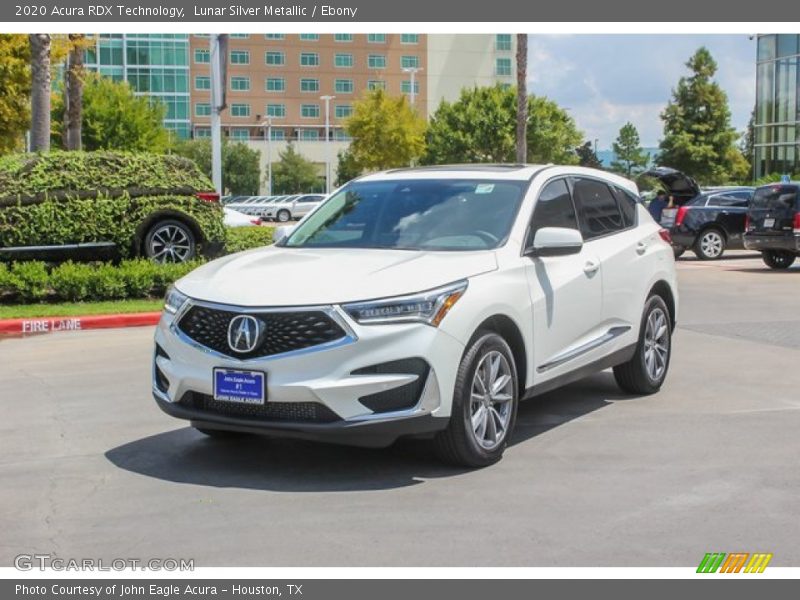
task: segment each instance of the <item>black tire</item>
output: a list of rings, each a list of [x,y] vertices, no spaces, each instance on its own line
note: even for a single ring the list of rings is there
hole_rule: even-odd
[[[143,249],[145,256],[155,262],[164,263],[181,263],[194,259],[197,254],[197,241],[194,233],[185,223],[172,219],[166,219],[155,222],[146,232]]]
[[[671,357],[671,342],[672,326],[667,305],[661,296],[655,295],[649,297],[645,305],[640,326],[640,333],[634,356],[627,362],[614,367],[613,371],[616,380],[620,388],[628,393],[642,395],[655,393],[660,389],[666,377]],[[664,317],[666,325],[666,358],[663,365],[663,371],[653,376],[647,364],[647,352],[649,343],[646,339],[647,324],[652,315],[660,315]],[[652,356],[655,361],[656,349],[653,349]]]
[[[716,260],[722,257],[727,245],[727,241],[724,232],[715,227],[711,227],[702,231],[697,237],[693,250],[699,260]]]
[[[218,439],[228,439],[233,438],[240,437],[247,434],[239,432],[227,430],[222,430],[205,428],[194,426],[193,427],[195,430],[211,438]]]
[[[276,218],[277,221],[283,223],[287,222],[291,220],[291,213],[287,210],[283,209],[278,211]]]
[[[771,251],[762,251],[762,259],[765,264],[772,269],[781,270],[789,269],[796,259],[796,255],[787,251],[781,251],[771,250]]]
[[[451,416],[447,429],[437,434],[434,440],[434,447],[439,457],[445,462],[459,466],[474,468],[488,466],[500,460],[514,429],[519,399],[519,392],[516,365],[510,348],[502,337],[492,332],[479,332],[463,356],[457,374]],[[505,359],[504,370],[507,365],[511,379],[503,395],[510,395],[510,399],[494,405],[496,412],[505,411],[500,419],[507,419],[502,437],[495,436],[496,445],[490,448],[484,447],[477,439],[479,435],[472,426],[473,406],[477,405],[480,411],[482,403],[486,420],[491,421],[491,428],[496,432],[497,423],[490,408],[485,405],[488,400],[473,402],[472,393],[476,378],[476,371],[487,362],[497,358],[497,352]],[[488,433],[488,423],[483,432]]]
[[[679,258],[685,253],[686,249],[685,247],[681,247],[673,246],[674,259],[678,259]]]

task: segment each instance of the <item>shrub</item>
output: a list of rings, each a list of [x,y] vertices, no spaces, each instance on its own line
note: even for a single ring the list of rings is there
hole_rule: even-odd
[[[90,264],[75,263],[68,261],[58,266],[51,271],[49,281],[50,286],[57,297],[64,300],[73,301],[79,301],[87,299],[90,295],[91,283],[93,279],[96,268]]]
[[[11,269],[11,275],[16,289],[14,290],[21,301],[32,301],[39,300],[45,297],[49,289],[48,280],[48,274],[44,262],[38,261],[30,261],[26,262],[17,262],[12,264]]]
[[[103,264],[95,268],[89,281],[89,289],[90,297],[94,300],[119,299],[126,297],[126,282],[122,272],[119,268],[109,264]]]
[[[250,227],[245,227],[229,228],[227,234],[227,239],[225,248],[227,253],[233,253],[254,248],[266,246],[272,243],[274,231],[274,228],[262,226],[254,226]]]
[[[141,298],[150,295],[154,287],[159,269],[163,267],[145,259],[137,259],[135,260],[123,261],[118,268],[122,278],[125,283],[126,295],[132,298]]]

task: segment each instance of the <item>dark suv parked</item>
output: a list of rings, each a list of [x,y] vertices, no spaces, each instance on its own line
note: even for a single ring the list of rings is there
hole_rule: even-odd
[[[688,249],[692,249],[701,260],[712,260],[720,258],[726,249],[743,249],[743,238],[747,209],[755,188],[749,187],[721,188],[702,192],[693,179],[674,169],[666,167],[657,167],[644,174],[659,179],[673,199],[674,207],[663,210],[661,225],[670,231],[675,256],[679,257]]]
[[[744,237],[745,248],[760,251],[766,265],[774,269],[788,269],[800,253],[800,184],[790,183],[788,184],[773,184],[757,188],[747,214],[746,231]]]

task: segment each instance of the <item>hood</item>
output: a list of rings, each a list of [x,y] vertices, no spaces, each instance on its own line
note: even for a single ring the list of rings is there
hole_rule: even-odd
[[[286,306],[332,304],[394,296],[422,291],[496,269],[497,264],[494,251],[434,252],[367,249],[332,249],[284,248],[271,246],[232,255],[213,261],[195,270],[176,283],[177,289],[193,298],[219,303],[246,306]]]
[[[654,167],[641,174],[658,179],[664,186],[670,195],[691,199],[700,193],[700,188],[694,179],[678,170],[668,167]]]

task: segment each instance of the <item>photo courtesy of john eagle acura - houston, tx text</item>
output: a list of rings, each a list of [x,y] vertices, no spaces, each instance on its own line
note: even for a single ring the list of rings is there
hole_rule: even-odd
[[[343,186],[296,225],[279,230],[276,245],[242,252],[210,262],[177,281],[167,294],[164,311],[154,337],[153,394],[160,408],[212,437],[254,433],[384,447],[400,437],[432,438],[434,449],[447,461],[473,468],[499,461],[513,432],[519,402],[611,366],[619,386],[629,393],[648,394],[659,390],[667,374],[678,305],[675,265],[668,234],[638,201],[637,186],[622,177],[584,167],[483,165],[400,169],[364,176]]]

